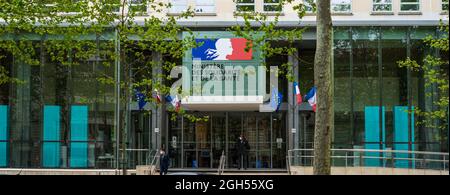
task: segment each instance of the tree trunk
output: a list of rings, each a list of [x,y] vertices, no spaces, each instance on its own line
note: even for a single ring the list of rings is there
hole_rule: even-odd
[[[332,23],[330,9],[330,0],[317,0],[317,43],[314,66],[314,75],[315,85],[317,89],[316,94],[317,106],[315,122],[314,149],[314,175],[327,175],[331,174],[331,163],[330,155],[331,139],[333,128],[333,102],[331,69],[332,45]]]

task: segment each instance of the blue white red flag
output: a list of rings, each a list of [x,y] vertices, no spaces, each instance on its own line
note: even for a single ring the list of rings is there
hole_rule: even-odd
[[[313,109],[314,112],[316,112],[316,103],[317,105],[316,98],[316,87],[314,87],[306,94],[305,98]]]
[[[196,42],[201,46],[192,49],[192,55],[193,59],[210,60],[222,60],[226,61],[231,60],[252,60],[252,51],[251,46],[247,48],[247,39],[243,38],[221,38],[219,39],[196,39]],[[246,52],[246,48],[248,49]]]
[[[300,89],[297,82],[295,82],[293,83],[294,87],[294,91],[296,96],[296,100],[297,104],[302,104],[303,100],[302,101],[302,96],[300,90]]]
[[[161,97],[157,89],[156,88],[153,92],[153,94],[152,94],[154,99],[155,99],[157,103],[160,103],[161,101]]]
[[[177,95],[173,96],[169,95],[168,94],[165,98],[167,102],[170,102],[174,108],[176,112],[178,112],[181,106],[181,103]]]

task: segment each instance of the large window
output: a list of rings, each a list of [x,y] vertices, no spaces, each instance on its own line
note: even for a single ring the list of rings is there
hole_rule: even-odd
[[[248,12],[255,11],[255,0],[236,0],[236,10],[239,12]]]
[[[373,11],[378,12],[388,11],[388,12],[392,11],[392,0],[373,0]]]
[[[198,13],[215,13],[216,11],[215,0],[196,0],[196,5],[195,12]]]
[[[267,12],[273,12],[282,11],[282,7],[280,3],[280,0],[264,0],[264,11]]]
[[[352,8],[352,0],[332,0],[331,5],[332,7],[332,11],[336,13],[346,13],[351,12]]]
[[[447,12],[448,12],[449,8],[449,1],[447,0],[442,0],[442,11]]]
[[[420,9],[420,0],[401,0],[400,10],[403,11],[419,11]]]
[[[171,0],[171,4],[170,11],[172,13],[180,13],[186,11],[188,7],[188,1],[186,0]]]

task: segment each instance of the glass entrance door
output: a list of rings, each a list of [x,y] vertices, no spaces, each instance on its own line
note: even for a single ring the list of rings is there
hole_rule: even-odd
[[[236,147],[237,140],[242,133],[245,136],[249,142],[250,147],[249,156],[249,168],[265,169],[270,168],[285,168],[286,146],[286,140],[285,121],[282,113],[277,114],[261,113],[229,113],[228,118],[228,168],[238,168],[239,164],[239,160]]]
[[[182,164],[175,167],[188,168],[215,168],[219,167],[221,154],[224,153],[227,158],[226,167],[231,169],[238,168],[237,142],[240,135],[242,134],[246,136],[249,142],[250,147],[249,154],[249,164],[248,168],[267,169],[276,168],[286,168],[286,122],[284,113],[261,113],[213,112],[211,113],[195,113],[201,117],[208,116],[209,120],[192,122],[187,119],[176,120],[180,122],[170,126],[169,136],[176,140],[180,139],[175,148],[180,144],[180,149],[175,149],[181,153],[173,152],[174,163],[179,161],[176,159],[181,159]],[[182,127],[180,131],[175,127]],[[180,135],[176,132],[182,132]]]
[[[205,121],[197,121],[193,122],[188,120],[184,120],[183,133],[183,155],[184,161],[183,168],[211,168],[212,157],[211,150],[211,120]]]

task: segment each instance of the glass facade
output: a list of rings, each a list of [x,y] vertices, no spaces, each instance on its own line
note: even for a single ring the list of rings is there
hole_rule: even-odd
[[[172,168],[218,168],[222,154],[227,156],[226,168],[237,168],[239,163],[238,161],[236,144],[238,139],[241,134],[245,136],[249,142],[250,147],[249,154],[249,168],[261,168],[265,169],[285,167],[286,146],[285,115],[283,112],[270,114],[254,113],[246,112],[242,113],[234,112],[202,112],[193,114],[199,117],[208,117],[209,121],[199,121],[193,122],[185,118],[180,117],[175,120],[170,122],[168,135],[169,139],[168,147],[170,152],[171,164]]]
[[[340,27],[335,30],[334,52],[335,114],[335,126],[334,147],[343,148],[364,148],[371,141],[368,137],[368,119],[372,114],[384,116],[384,120],[375,120],[376,124],[380,126],[380,135],[384,140],[381,147],[395,149],[404,146],[410,150],[431,151],[447,151],[445,144],[439,144],[439,140],[445,140],[445,132],[431,132],[424,127],[414,122],[420,120],[418,116],[410,115],[408,118],[407,113],[411,113],[415,108],[423,109],[433,101],[424,94],[427,88],[424,83],[423,77],[420,72],[413,72],[398,66],[397,62],[408,57],[421,63],[427,54],[432,51],[421,43],[421,40],[428,35],[435,35],[436,28],[428,27]],[[399,134],[407,134],[410,138],[406,140],[398,140]],[[397,118],[406,115],[405,121]],[[409,120],[412,125],[407,125]],[[401,129],[402,125],[406,127]]]
[[[113,62],[88,59],[78,59],[75,51],[67,52],[75,63],[68,65],[55,62],[47,52],[45,41],[37,39],[31,40],[34,58],[39,60],[39,65],[30,65],[20,61],[16,56],[0,51],[4,55],[0,63],[0,77],[6,74],[22,82],[0,83],[0,166],[20,168],[115,168],[115,116],[114,86],[100,82],[98,78],[104,75],[115,78]],[[336,27],[334,33],[333,76],[335,100],[335,121],[333,141],[333,148],[366,148],[374,145],[385,148],[425,151],[448,152],[448,131],[426,128],[413,122],[420,120],[419,116],[408,115],[406,111],[416,109],[431,109],[433,98],[425,94],[435,89],[426,85],[422,72],[412,72],[398,66],[397,61],[409,58],[422,62],[427,53],[447,58],[443,53],[424,46],[422,39],[429,35],[438,35],[437,27]],[[283,96],[283,105],[279,111],[271,113],[218,111],[210,112],[189,112],[200,117],[207,116],[209,120],[193,122],[181,116],[172,121],[166,114],[161,121],[154,121],[154,116],[134,109],[130,112],[130,125],[127,135],[127,147],[137,150],[127,153],[127,163],[130,168],[146,163],[149,155],[142,150],[154,149],[153,145],[164,145],[168,149],[172,168],[218,168],[222,153],[227,156],[227,168],[236,168],[238,164],[236,153],[236,139],[242,133],[248,138],[250,145],[249,163],[251,168],[273,169],[286,168],[286,156],[290,140],[288,125],[291,119],[287,110],[292,109],[288,104],[288,81],[284,78],[279,78],[279,89]],[[298,43],[299,54],[298,79],[300,89],[303,95],[314,85],[314,65],[315,40],[304,40]],[[315,115],[306,102],[298,107],[297,139],[296,148],[313,148],[313,143]],[[100,54],[113,48],[106,39],[95,38],[89,41],[94,42]],[[160,137],[153,137],[153,123],[168,124],[161,128]],[[269,66],[288,60],[279,56],[265,60]],[[381,136],[380,142],[375,143],[371,137],[373,130]],[[407,139],[400,139],[400,135],[407,135]],[[142,52],[150,57],[152,52]]]
[[[46,50],[46,41],[38,41],[30,40],[34,50],[31,57],[38,60],[38,65],[29,65],[12,55],[2,52],[6,56],[0,65],[6,69],[9,75],[18,81],[1,84],[0,105],[8,107],[8,122],[9,148],[8,167],[27,168],[41,168],[45,167],[60,168],[92,168],[107,167],[103,160],[114,155],[114,97],[113,86],[101,83],[97,79],[101,76],[114,77],[114,66],[107,62],[97,62],[79,59],[75,50],[65,54],[71,58],[72,64],[62,64],[55,61]],[[98,40],[100,54],[109,48]]]

